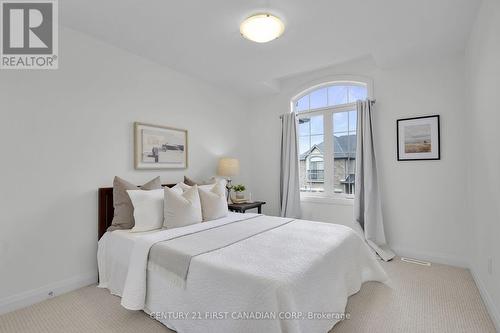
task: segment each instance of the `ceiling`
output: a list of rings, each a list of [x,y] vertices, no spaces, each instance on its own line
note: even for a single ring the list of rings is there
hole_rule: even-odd
[[[263,1],[255,0],[106,0],[65,0],[60,2],[61,24],[88,34],[106,42],[243,96],[253,97],[274,92],[279,88],[280,80],[296,74],[330,66],[368,55],[372,56],[379,66],[388,66],[400,62],[407,57],[439,57],[463,51],[479,5],[481,0],[267,0]],[[286,26],[285,34],[280,38],[267,44],[252,43],[239,35],[239,23],[250,14],[260,11],[269,11],[284,19]]]

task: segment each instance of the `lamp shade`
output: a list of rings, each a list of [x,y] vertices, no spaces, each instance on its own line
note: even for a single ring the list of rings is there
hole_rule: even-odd
[[[238,175],[239,171],[239,160],[234,158],[221,158],[219,161],[217,171],[218,175],[225,177],[230,177]]]

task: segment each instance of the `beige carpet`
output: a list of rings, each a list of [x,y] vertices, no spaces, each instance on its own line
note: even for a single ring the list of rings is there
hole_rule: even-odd
[[[338,323],[330,333],[361,332],[434,332],[438,333],[451,332],[496,332],[469,271],[444,265],[420,266],[396,260],[392,262],[383,264],[392,280],[391,287],[372,282],[364,284],[360,292],[349,298],[347,309],[351,319]],[[35,332],[39,333],[76,332],[172,332],[142,312],[130,312],[120,306],[118,297],[112,296],[105,290],[90,286],[8,314],[0,316],[0,332],[4,333]]]

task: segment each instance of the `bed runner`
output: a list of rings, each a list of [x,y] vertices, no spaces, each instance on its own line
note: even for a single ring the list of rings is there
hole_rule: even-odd
[[[221,249],[255,236],[273,229],[280,227],[295,220],[287,219],[259,215],[251,218],[233,222],[216,227],[184,235],[168,240],[157,243],[152,247],[149,256],[149,261],[163,268],[185,283],[187,278],[191,261],[194,257]]]

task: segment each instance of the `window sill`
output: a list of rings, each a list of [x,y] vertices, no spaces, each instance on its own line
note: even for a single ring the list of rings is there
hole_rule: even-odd
[[[344,196],[346,195],[332,196],[319,195],[307,194],[301,194],[300,198],[301,202],[307,202],[324,204],[337,205],[349,206],[353,206],[354,201],[354,197]]]

